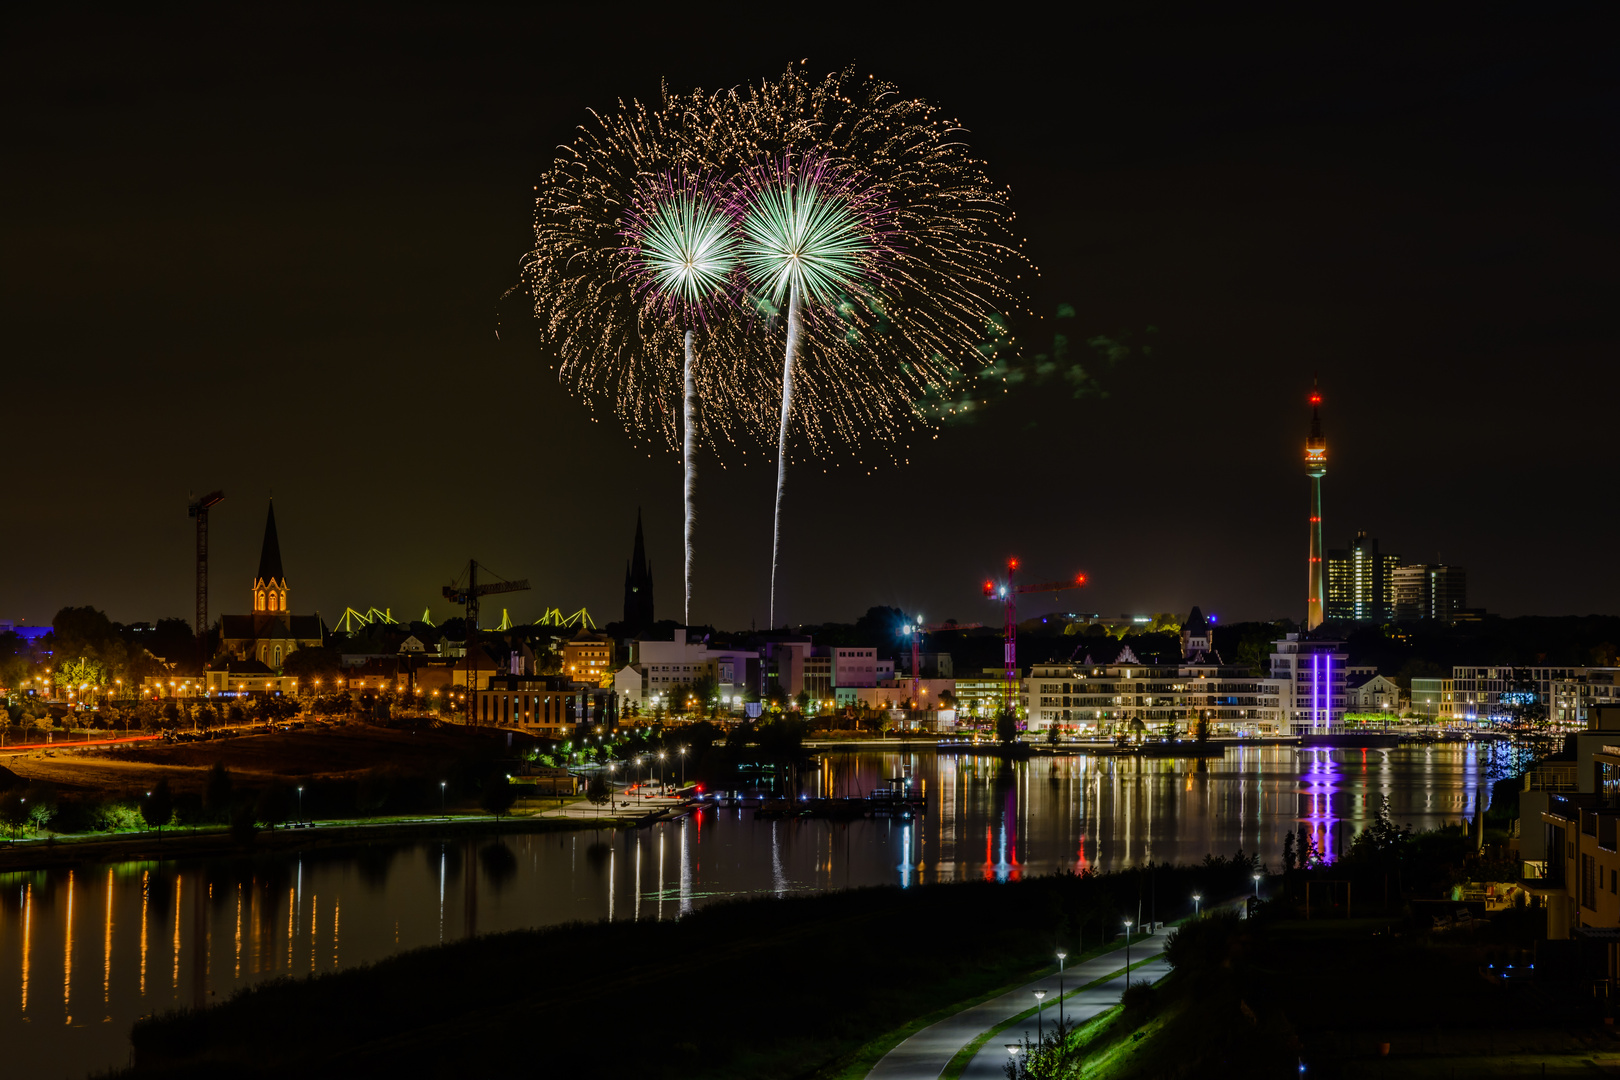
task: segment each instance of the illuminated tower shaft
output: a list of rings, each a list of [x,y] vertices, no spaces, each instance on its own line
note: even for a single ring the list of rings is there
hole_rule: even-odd
[[[1305,450],[1306,471],[1311,481],[1311,505],[1309,527],[1308,601],[1306,630],[1314,630],[1324,621],[1325,599],[1325,574],[1322,526],[1321,482],[1326,470],[1327,449],[1321,426],[1320,413],[1321,396],[1313,381],[1313,389],[1309,399],[1312,409],[1311,427]]]

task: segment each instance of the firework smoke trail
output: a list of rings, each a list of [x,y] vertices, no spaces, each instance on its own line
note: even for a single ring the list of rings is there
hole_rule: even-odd
[[[785,486],[789,422],[793,401],[793,368],[801,327],[798,286],[795,281],[789,285],[786,346],[783,369],[783,384],[778,442],[777,477],[773,526],[773,538],[768,627],[774,628],[774,601],[779,560],[781,516]]]
[[[683,338],[682,419],[684,599],[683,621],[690,625],[695,521],[697,379],[692,324],[704,320],[705,306],[727,298],[736,261],[734,224],[711,186],[700,177],[670,177],[654,185],[631,211],[627,236],[631,255],[630,272],[636,277],[636,294],[682,318],[687,325]]]
[[[787,311],[778,449],[769,618],[774,629],[774,603],[796,361],[804,328],[802,302],[832,304],[872,279],[872,262],[882,244],[865,195],[852,178],[838,173],[825,159],[806,155],[796,165],[790,155],[780,161],[756,166],[745,176],[739,221],[741,260],[745,274],[775,302],[786,293]]]
[[[683,391],[683,419],[684,427],[682,451],[683,471],[684,531],[683,535],[684,555],[685,603],[683,610],[683,621],[690,625],[690,606],[692,591],[693,557],[695,522],[695,490],[696,482],[695,441],[695,425],[697,396],[693,350],[693,333],[689,328],[684,335]]]

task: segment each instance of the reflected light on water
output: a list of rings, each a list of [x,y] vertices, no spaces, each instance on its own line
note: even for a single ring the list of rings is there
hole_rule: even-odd
[[[1109,870],[1148,861],[1189,862],[1243,848],[1279,865],[1284,833],[1296,832],[1335,856],[1387,805],[1395,823],[1421,829],[1455,822],[1488,799],[1492,752],[1484,747],[1435,747],[1383,752],[1241,748],[1207,762],[1088,756],[1036,759],[1010,766],[982,754],[830,753],[805,780],[805,790],[831,796],[867,794],[890,777],[909,775],[927,801],[910,819],[756,819],[751,812],[712,806],[648,829],[507,835],[516,870],[490,877],[501,862],[478,857],[482,846],[455,833],[415,842],[247,861],[128,863],[107,868],[103,903],[87,902],[75,870],[0,874],[0,983],[14,988],[0,1014],[0,1040],[12,1075],[81,1075],[127,1063],[129,1025],[140,1016],[228,997],[231,990],[280,974],[303,973],[300,948],[310,949],[309,969],[370,963],[404,950],[446,941],[446,926],[462,925],[464,934],[625,917],[684,915],[712,900],[883,884],[911,887],[954,880],[1008,881],[1059,871]],[[103,1023],[70,1026],[76,960],[83,995],[84,942],[102,938]],[[172,949],[168,988],[149,982],[149,953],[167,943]],[[32,984],[44,963],[49,986],[62,985],[62,1015]],[[114,933],[121,918],[134,930],[138,906],[139,936]],[[340,957],[341,908],[352,912]],[[34,956],[35,938],[52,943],[51,955]],[[215,934],[230,938],[230,949],[211,950]]]

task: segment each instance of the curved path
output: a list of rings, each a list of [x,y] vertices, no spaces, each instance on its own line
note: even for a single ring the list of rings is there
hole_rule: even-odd
[[[893,1048],[868,1072],[868,1080],[936,1080],[956,1053],[980,1035],[1033,1007],[1035,990],[1048,991],[1047,1013],[1056,1020],[1059,975],[1052,974],[955,1014],[917,1032]],[[1063,1001],[1064,1018],[1085,1020],[1117,1003],[1124,986],[1124,949],[1118,949],[1065,969],[1062,979],[1064,992],[1074,995]],[[1021,1028],[1015,1037],[1011,1031],[987,1043],[964,1072],[963,1077],[1001,1077],[1006,1044],[1022,1037]],[[1160,956],[1166,932],[1134,940],[1129,948],[1131,964]],[[1168,971],[1168,966],[1158,958],[1154,964],[1136,968],[1135,978],[1157,980]],[[1075,989],[1112,975],[1118,978],[1076,994]],[[1031,1033],[1036,1029],[1031,1017]]]

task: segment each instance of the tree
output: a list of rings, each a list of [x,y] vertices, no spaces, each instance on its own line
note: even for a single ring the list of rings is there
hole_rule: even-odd
[[[28,823],[28,812],[24,790],[18,785],[0,794],[0,822],[10,829],[13,839],[17,837],[18,831]]]
[[[216,762],[207,775],[204,797],[204,806],[208,813],[217,820],[224,820],[228,817],[232,802],[233,788],[232,778],[222,762]]]
[[[610,801],[612,797],[612,790],[605,773],[602,769],[598,768],[593,773],[587,785],[585,793],[586,799],[594,806],[598,808],[598,817],[600,812],[600,807]]]
[[[1004,744],[1011,744],[1017,739],[1017,722],[1014,713],[1010,711],[1004,711],[998,717],[996,726],[997,738]]]
[[[322,685],[335,685],[341,674],[341,653],[334,647],[304,647],[296,650],[285,657],[282,667],[283,675],[295,678],[303,685],[314,687],[316,678],[320,680]]]
[[[170,822],[174,811],[173,797],[166,779],[159,781],[147,795],[141,806],[142,817],[149,826],[157,829],[160,841],[162,827]]]
[[[492,777],[485,783],[480,800],[481,807],[498,819],[508,812],[517,799],[517,792],[509,777],[497,775]]]
[[[807,690],[801,690],[796,699],[796,703],[800,712],[804,714],[808,712],[811,700],[811,696]]]

